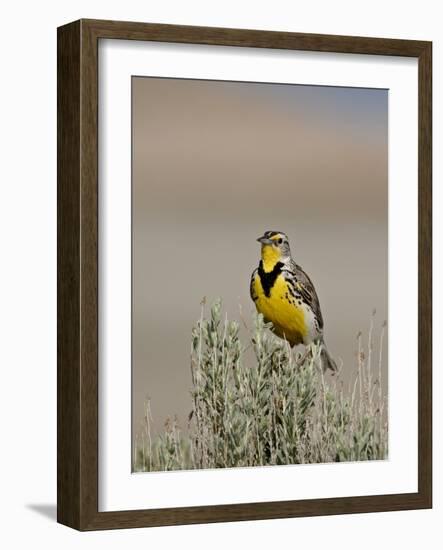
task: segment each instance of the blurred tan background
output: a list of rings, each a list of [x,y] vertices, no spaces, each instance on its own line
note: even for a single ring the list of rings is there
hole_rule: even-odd
[[[200,314],[200,301],[204,295],[210,301],[220,296],[230,319],[239,319],[239,304],[247,320],[255,308],[249,296],[250,274],[258,264],[260,248],[255,239],[266,230],[283,230],[289,237],[294,258],[308,273],[317,289],[325,322],[325,338],[332,355],[343,362],[344,379],[350,379],[356,369],[356,334],[361,329],[366,337],[372,310],[377,308],[376,335],[387,316],[388,184],[388,90],[383,90],[133,77],[133,434],[141,432],[145,398],[150,397],[155,430],[162,430],[165,417],[177,414],[183,430],[190,410],[190,330]],[[387,385],[387,346],[384,347],[383,384]]]

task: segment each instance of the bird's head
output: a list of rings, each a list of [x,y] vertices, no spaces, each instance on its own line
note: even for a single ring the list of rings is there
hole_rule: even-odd
[[[256,240],[261,243],[261,256],[263,263],[264,271],[271,271],[277,262],[281,262],[283,263],[291,258],[291,253],[288,238],[286,234],[280,231],[266,231],[263,236]]]

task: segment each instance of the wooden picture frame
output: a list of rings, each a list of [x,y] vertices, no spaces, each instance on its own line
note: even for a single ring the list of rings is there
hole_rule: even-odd
[[[58,506],[58,522],[80,530],[90,530],[263,519],[430,508],[432,504],[432,383],[431,359],[432,343],[432,151],[432,43],[423,41],[322,35],[93,20],[80,20],[58,28],[58,433]],[[414,493],[288,501],[107,512],[98,512],[98,122],[98,43],[100,39],[115,39],[311,51],[413,57],[418,59],[419,111],[418,129],[419,235],[419,305],[418,420],[418,491]]]

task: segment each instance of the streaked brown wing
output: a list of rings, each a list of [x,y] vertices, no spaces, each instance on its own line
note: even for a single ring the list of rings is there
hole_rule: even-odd
[[[250,284],[250,295],[251,297],[254,302],[256,301],[258,297],[255,291],[255,289],[254,280],[258,272],[258,268],[256,268],[253,272],[251,277]]]
[[[323,327],[323,320],[319,300],[313,284],[311,280],[301,267],[292,260],[282,270],[284,276],[287,281],[289,286],[293,293],[299,294],[312,310],[317,319],[318,325],[321,330]]]

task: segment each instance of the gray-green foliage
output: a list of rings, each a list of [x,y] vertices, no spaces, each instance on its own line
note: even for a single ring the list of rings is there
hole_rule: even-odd
[[[357,374],[353,386],[345,393],[339,374],[332,376],[324,374],[320,366],[320,347],[312,344],[305,358],[291,349],[287,342],[274,336],[259,313],[255,317],[249,345],[253,350],[256,362],[251,366],[244,359],[246,350],[240,343],[238,322],[222,319],[221,301],[213,303],[208,319],[203,314],[192,331],[191,371],[193,408],[190,415],[189,436],[181,436],[176,419],[166,421],[164,433],[153,441],[151,437],[149,403],[146,412],[146,436],[136,444],[134,467],[135,471],[146,471],[267,465],[384,459],[387,455],[387,428],[384,398],[380,383],[384,326],[380,343],[377,377],[373,373],[372,319],[369,336],[367,356],[363,353],[361,333],[358,338]]]

